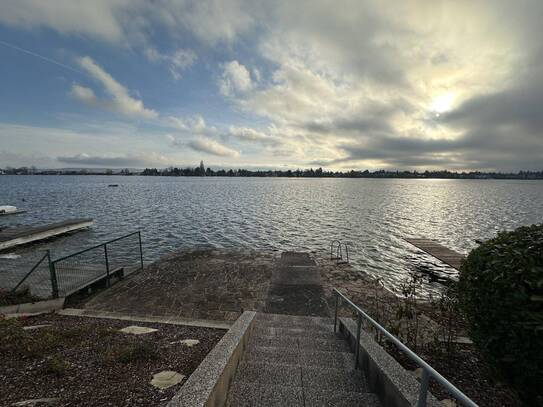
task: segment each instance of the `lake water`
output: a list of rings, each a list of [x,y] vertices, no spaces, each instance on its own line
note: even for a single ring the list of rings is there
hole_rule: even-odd
[[[149,262],[174,249],[198,246],[230,247],[272,250],[307,250],[322,253],[329,251],[331,239],[339,239],[349,244],[351,260],[355,267],[381,278],[388,287],[396,289],[409,272],[425,267],[442,274],[453,271],[406,243],[402,238],[423,237],[435,239],[456,250],[465,253],[475,246],[475,240],[492,237],[499,230],[543,222],[543,181],[453,180],[233,178],[217,178],[90,176],[0,176],[0,205],[13,205],[29,211],[25,214],[0,217],[0,227],[55,222],[69,218],[92,217],[96,224],[89,230],[44,243],[2,254],[15,254],[29,263],[47,248],[51,249],[54,258],[138,230],[142,231],[145,261]],[[0,257],[0,270],[17,260]],[[119,184],[119,188],[108,188],[113,183]]]

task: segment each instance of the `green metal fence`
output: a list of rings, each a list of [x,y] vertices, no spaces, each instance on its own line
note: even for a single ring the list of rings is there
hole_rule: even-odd
[[[66,296],[99,280],[104,280],[108,286],[112,277],[121,277],[134,271],[143,269],[143,258],[141,238],[141,233],[138,231],[57,259],[51,262],[50,269],[53,297]]]
[[[21,279],[21,272],[2,273],[0,286],[13,292],[29,287],[31,294],[40,298],[56,298],[69,295],[95,282],[102,280],[109,285],[113,277],[120,278],[137,270],[143,270],[143,257],[141,235],[140,230],[95,246],[77,252],[54,260],[52,260],[48,250],[35,264],[28,264],[29,270]]]

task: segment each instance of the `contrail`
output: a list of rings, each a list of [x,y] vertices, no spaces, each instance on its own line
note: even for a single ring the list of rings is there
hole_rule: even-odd
[[[19,47],[15,45],[8,43],[2,40],[0,40],[0,44],[4,45],[8,47],[38,58],[61,67],[72,71],[83,75],[87,75],[85,73],[74,68],[70,66],[57,61],[52,59],[36,53]]]

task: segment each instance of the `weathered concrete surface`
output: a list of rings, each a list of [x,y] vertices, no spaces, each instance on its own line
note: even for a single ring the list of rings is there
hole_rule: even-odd
[[[217,250],[208,249],[176,252],[146,267],[144,271],[133,275],[92,297],[83,307],[88,310],[115,312],[134,315],[172,316],[189,319],[230,320],[236,320],[244,310],[259,310],[264,307],[271,280],[274,254],[251,251]]]
[[[272,275],[272,284],[269,290],[268,296],[266,301],[265,312],[276,314],[301,315],[312,316],[329,316],[329,311],[320,279],[320,275],[314,260],[310,258],[309,253],[284,252],[278,260],[274,263],[274,267]]]
[[[243,313],[193,373],[179,391],[166,406],[171,407],[193,407],[216,406],[225,406],[227,394],[239,362],[246,348],[254,324],[255,312],[248,311]]]
[[[280,255],[253,251],[219,250],[208,249],[195,251],[183,251],[172,254],[150,265],[143,271],[132,275],[113,286],[99,293],[84,304],[84,310],[96,312],[111,312],[139,316],[156,316],[223,321],[234,321],[244,310],[264,311],[270,313],[315,316],[329,316],[329,311],[322,285],[319,268],[308,253],[285,252]]]
[[[229,391],[227,406],[231,407],[260,406],[311,406],[376,407],[381,405],[373,393],[369,395],[363,373],[354,369],[353,355],[344,339],[334,333],[332,320],[328,318],[266,314],[259,313],[256,318],[247,349],[239,366]]]

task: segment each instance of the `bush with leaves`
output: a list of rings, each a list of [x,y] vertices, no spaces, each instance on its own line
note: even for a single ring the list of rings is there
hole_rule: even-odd
[[[495,239],[488,240],[472,251],[462,265],[458,287],[460,304],[468,324],[471,338],[483,354],[519,392],[520,396],[530,405],[543,405],[543,373],[543,225],[525,226],[511,232],[500,232]]]

